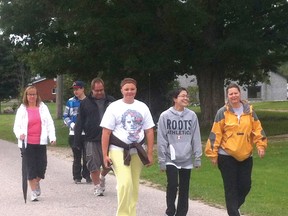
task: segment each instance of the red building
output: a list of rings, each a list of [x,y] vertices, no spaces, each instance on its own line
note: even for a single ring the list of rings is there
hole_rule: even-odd
[[[44,101],[51,101],[55,102],[56,100],[56,87],[57,87],[56,83],[56,79],[51,79],[41,78],[37,80],[36,79],[33,83],[32,81],[33,86],[37,86],[36,87],[43,102]]]

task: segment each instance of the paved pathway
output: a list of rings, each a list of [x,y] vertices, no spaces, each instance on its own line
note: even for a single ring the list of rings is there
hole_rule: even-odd
[[[46,179],[41,183],[42,193],[41,198],[39,202],[30,202],[29,197],[26,205],[24,203],[21,188],[21,163],[20,152],[17,145],[0,139],[0,177],[1,181],[0,188],[0,215],[4,216],[8,215],[19,216],[31,216],[35,215],[48,216],[52,215],[71,216],[93,215],[102,216],[111,216],[115,215],[117,205],[116,188],[115,190],[116,182],[114,175],[107,175],[107,184],[105,196],[101,197],[97,197],[93,196],[93,185],[85,184],[75,185],[71,179],[71,159],[67,154],[59,153],[56,147],[50,147],[48,153],[48,165],[46,175]],[[165,207],[165,192],[143,185],[140,186],[139,202],[137,208],[137,216],[160,216],[164,215]],[[197,201],[190,201],[189,205],[189,216],[226,216],[226,210],[209,206]],[[30,195],[30,189],[27,194]]]

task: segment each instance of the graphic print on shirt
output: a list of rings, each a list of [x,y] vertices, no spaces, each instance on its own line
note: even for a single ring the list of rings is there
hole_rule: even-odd
[[[177,139],[181,139],[182,135],[192,135],[191,130],[192,120],[183,120],[167,119],[166,123],[167,129],[167,134],[173,135],[177,135]]]
[[[130,140],[132,142],[137,142],[139,138],[139,134],[143,125],[143,117],[140,113],[135,110],[128,109],[122,116],[121,121],[123,128],[127,131],[128,135],[128,140]]]
[[[70,100],[68,101],[70,110],[70,115],[72,116],[77,115],[79,106],[80,106],[80,101],[77,99],[78,100],[74,99],[72,100]]]
[[[69,113],[66,114],[70,117],[70,119],[71,121],[75,123],[77,118],[78,110],[79,110],[80,102],[79,100],[73,99],[74,100],[70,100],[68,101],[69,105]]]

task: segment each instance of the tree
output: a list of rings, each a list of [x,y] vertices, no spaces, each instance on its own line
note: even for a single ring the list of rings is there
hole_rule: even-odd
[[[1,102],[14,97],[18,95],[19,91],[19,83],[17,70],[18,64],[12,51],[12,47],[10,45],[9,41],[5,40],[1,35],[0,38],[0,106]],[[0,107],[0,114],[1,112],[1,106]]]
[[[68,73],[76,77],[87,81],[100,74],[104,78],[108,87],[115,96],[120,96],[118,87],[120,80],[126,76],[133,76],[139,81],[138,97],[150,104],[154,114],[163,109],[164,96],[158,93],[167,91],[167,83],[174,80],[174,72],[171,66],[175,62],[165,60],[166,44],[161,44],[162,36],[157,36],[157,23],[150,25],[153,20],[158,19],[155,15],[156,8],[150,1],[148,5],[142,2],[139,6],[128,1],[122,4],[105,1],[82,1],[80,6],[78,1],[59,1],[55,2],[43,1],[24,0],[19,1],[3,3],[1,11],[1,26],[6,35],[14,34],[22,38],[21,43],[30,47],[30,51],[24,58],[30,62],[30,66],[34,71],[38,71],[47,76],[55,76],[55,74]],[[21,20],[16,14],[21,11]],[[131,43],[136,36],[140,38]],[[34,19],[38,15],[40,19]]]
[[[138,97],[151,105],[152,114],[156,117],[169,105],[164,93],[173,87],[174,74],[195,74],[198,80],[200,101],[202,117],[201,123],[207,126],[211,123],[218,108],[223,105],[224,99],[223,86],[227,80],[237,80],[242,84],[252,84],[265,78],[269,70],[277,68],[278,64],[287,60],[287,1],[283,0],[245,0],[241,1],[235,0],[189,0],[185,1],[173,0],[169,1],[165,0],[125,0],[121,1],[105,0],[94,1],[88,0],[79,1],[73,0],[60,0],[56,1],[40,0],[3,1],[0,9],[1,17],[0,24],[5,34],[13,34],[21,36],[24,40],[25,45],[30,47],[30,52],[25,56],[34,70],[42,71],[48,75],[66,73],[86,81],[91,80],[94,76],[101,75],[106,81],[108,89],[116,96],[120,96],[118,87],[120,79],[126,76],[133,76],[139,81],[138,92]]]
[[[207,22],[202,28],[202,33],[198,36],[202,40],[198,40],[192,45],[194,53],[191,54],[192,64],[199,83],[200,97],[201,109],[204,113],[202,121],[205,123],[211,121],[213,115],[223,102],[223,86],[225,83],[225,79],[232,80],[237,80],[242,84],[254,84],[265,79],[269,70],[275,70],[280,63],[287,60],[287,20],[285,17],[288,8],[287,1],[233,1],[208,1],[203,5],[207,18]]]
[[[288,62],[284,63],[284,64],[280,66],[279,71],[280,73],[281,71],[281,74],[285,76],[287,79],[288,75]]]

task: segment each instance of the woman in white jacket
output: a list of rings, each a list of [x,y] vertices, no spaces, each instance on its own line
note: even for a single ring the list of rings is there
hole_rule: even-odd
[[[14,124],[13,131],[15,135],[18,140],[18,147],[22,149],[22,142],[24,141],[26,150],[25,151],[27,159],[27,168],[28,180],[31,190],[31,201],[38,201],[38,197],[41,193],[39,180],[44,179],[47,165],[47,153],[46,146],[49,142],[53,145],[56,144],[56,140],[54,123],[50,113],[47,106],[42,102],[37,90],[35,86],[28,86],[25,90],[23,94],[23,101],[17,111]]]

